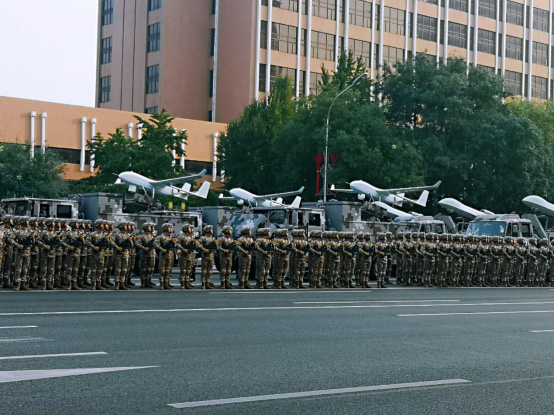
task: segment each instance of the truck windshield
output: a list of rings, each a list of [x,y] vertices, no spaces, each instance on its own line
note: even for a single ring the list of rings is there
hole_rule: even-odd
[[[505,236],[506,226],[506,222],[494,221],[481,221],[479,222],[473,222],[469,224],[466,234],[469,235],[475,235],[498,236]]]

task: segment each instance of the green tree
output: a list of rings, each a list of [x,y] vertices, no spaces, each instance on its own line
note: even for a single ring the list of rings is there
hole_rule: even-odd
[[[68,183],[64,180],[63,175],[65,170],[63,162],[57,153],[48,149],[44,154],[40,151],[35,151],[34,159],[30,158],[30,146],[16,143],[2,143],[0,147],[0,198],[28,196],[50,198],[65,196],[68,190]]]

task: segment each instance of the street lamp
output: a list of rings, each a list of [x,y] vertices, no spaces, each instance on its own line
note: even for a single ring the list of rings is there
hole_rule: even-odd
[[[327,184],[328,162],[328,145],[329,127],[330,115],[331,109],[334,103],[338,98],[340,96],[348,90],[355,85],[364,77],[368,75],[368,72],[364,72],[354,79],[352,83],[347,87],[338,93],[333,100],[329,108],[326,123],[325,149],[324,174],[324,202],[327,202]]]

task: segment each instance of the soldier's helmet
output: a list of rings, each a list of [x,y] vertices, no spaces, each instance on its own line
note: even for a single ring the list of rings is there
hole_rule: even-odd
[[[104,220],[100,219],[97,219],[94,224],[95,228],[99,228],[100,226],[104,224]]]
[[[533,245],[534,246],[538,245],[537,244],[537,239],[533,237],[529,239],[529,244]]]
[[[371,233],[367,232],[368,233],[364,233],[364,239],[367,241],[371,241],[372,235]]]
[[[452,236],[452,240],[455,242],[459,242],[461,239],[461,235],[457,234],[452,234],[454,235],[450,235]]]
[[[53,219],[51,218],[46,218],[44,221],[45,226],[49,227],[53,225]]]
[[[298,229],[294,229],[291,234],[294,237],[305,237],[306,233],[305,229],[300,228]]]
[[[182,231],[186,231],[188,228],[193,227],[192,224],[188,223],[184,223],[182,227]]]
[[[392,240],[393,236],[392,232],[386,232],[386,237],[388,240]]]
[[[121,223],[118,223],[117,227],[120,231],[121,230],[128,225],[128,222],[120,222]]]
[[[22,216],[18,217],[18,222],[20,225],[24,225],[25,223],[29,222],[30,218],[31,217],[25,216]]]
[[[411,239],[411,233],[409,232],[405,232],[404,235],[404,239],[409,240]]]
[[[547,246],[549,242],[550,241],[546,238],[541,238],[539,242],[539,246],[544,247],[542,246]]]
[[[438,239],[441,241],[447,241],[448,239],[448,234],[443,233],[438,235]]]
[[[527,245],[527,242],[525,238],[521,237],[517,238],[517,241],[518,245],[522,245],[523,246]]]
[[[403,240],[404,236],[404,232],[398,232],[396,235],[396,239],[399,240]]]
[[[143,231],[147,231],[145,230],[151,225],[147,222],[145,223],[141,226],[141,228]]]
[[[251,233],[251,228],[247,226],[246,226],[241,229],[241,235],[246,235]]]
[[[222,228],[222,232],[224,235],[227,234],[232,234],[233,230],[233,228],[231,226],[227,225]]]
[[[166,223],[162,224],[162,232],[164,232],[169,229],[173,227],[173,224],[169,223]]]
[[[204,236],[206,234],[213,233],[213,229],[214,229],[212,225],[207,225],[203,227],[203,232]]]
[[[358,241],[362,241],[364,238],[364,233],[362,232],[358,232],[356,236],[356,238]]]
[[[433,235],[432,233],[429,233],[425,234],[425,240],[428,241],[432,241],[433,239]]]
[[[267,236],[270,234],[270,229],[268,228],[258,228],[256,232],[256,234],[258,237]]]
[[[321,238],[323,234],[324,233],[320,230],[314,230],[309,233],[309,238]]]
[[[7,221],[13,220],[13,216],[9,214],[8,214],[1,216],[1,222],[4,223],[9,222]]]
[[[504,243],[508,244],[512,244],[513,241],[511,236],[507,236],[505,237],[504,238]]]
[[[386,237],[386,234],[384,233],[378,233],[377,238],[379,239],[377,240],[384,241]]]

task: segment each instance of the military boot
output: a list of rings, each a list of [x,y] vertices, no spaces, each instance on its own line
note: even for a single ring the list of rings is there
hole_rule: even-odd
[[[43,282],[42,290],[44,291],[47,290],[47,283],[45,282]]]
[[[46,283],[46,290],[57,290],[54,287],[53,282],[50,281]]]
[[[209,280],[206,284],[208,289],[215,289],[215,285],[211,282]]]
[[[106,278],[102,278],[100,282],[100,286],[104,289],[109,287],[106,281]]]
[[[352,283],[354,282],[350,282],[348,285],[349,288],[355,288],[356,286]]]
[[[130,276],[129,278],[127,278],[126,282],[126,286],[128,287],[132,286],[136,286],[135,285],[132,281]]]
[[[146,283],[144,278],[141,278],[141,288],[145,288],[146,287]]]
[[[173,288],[173,286],[169,284],[169,279],[168,279],[164,281],[164,286],[166,290],[169,290]]]
[[[334,283],[332,286],[332,288],[340,288],[339,284],[338,283]]]
[[[114,290],[118,290],[120,289],[120,285],[119,282],[115,282],[115,285]]]
[[[280,288],[283,289],[289,289],[289,287],[285,284],[284,280],[282,283],[281,281],[281,285]]]
[[[125,282],[121,282],[119,283],[120,287],[119,285],[120,290],[129,290],[129,286],[128,288],[126,284],[125,283]]]
[[[181,283],[181,289],[186,289],[186,285],[184,281],[182,282]]]
[[[227,280],[225,282],[225,289],[234,289],[233,285]]]
[[[105,280],[107,287],[112,286],[114,286],[114,282],[113,284],[110,280],[110,276],[106,276]]]
[[[96,290],[105,290],[106,288],[101,285],[100,282],[97,281],[96,284]]]
[[[156,284],[152,282],[151,278],[148,278],[146,283],[147,287],[156,287]]]
[[[279,289],[281,289],[281,283],[275,282],[274,283],[274,288]]]
[[[78,286],[76,281],[73,281],[71,284],[72,291],[73,290],[80,290],[82,289]]]
[[[31,290],[26,282],[23,282],[21,285],[21,290],[28,291],[30,291]]]
[[[89,277],[85,275],[82,280],[82,283],[83,287],[86,287],[91,285],[91,282],[89,282],[88,278]]]
[[[190,282],[191,281],[185,281],[185,289],[190,289],[190,290],[194,289],[194,288]]]
[[[162,279],[160,282],[160,290],[165,290],[165,287],[164,282]]]
[[[251,287],[248,281],[246,281],[245,284],[245,289],[252,289],[252,285]]]
[[[264,282],[263,287],[263,289],[270,289],[270,287],[267,282]]]
[[[320,282],[316,282],[316,286],[315,287],[319,289],[323,288],[322,287],[321,283]]]
[[[304,289],[306,288],[303,284],[303,282],[299,282],[298,284],[298,288],[300,289]]]
[[[37,281],[33,280],[31,281],[30,282],[30,287],[33,288],[37,288],[38,286]]]
[[[221,290],[222,289],[226,289],[225,283],[223,280],[220,285]]]

